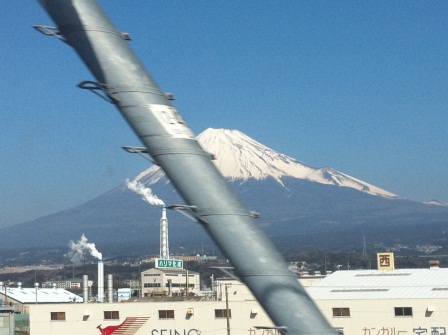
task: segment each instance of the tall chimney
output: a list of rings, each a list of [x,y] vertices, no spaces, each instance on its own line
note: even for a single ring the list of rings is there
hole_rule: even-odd
[[[97,296],[98,298],[98,302],[103,302],[104,300],[104,264],[102,260],[99,260],[98,263],[98,292]]]
[[[108,274],[107,280],[108,286],[108,292],[107,290],[108,296],[108,302],[111,303],[113,302],[113,276],[112,274]]]
[[[162,208],[162,216],[160,220],[160,258],[163,259],[169,259],[169,249],[168,228],[168,222],[166,214],[166,208],[164,205]]]
[[[88,275],[83,275],[83,302],[86,303],[88,302]]]

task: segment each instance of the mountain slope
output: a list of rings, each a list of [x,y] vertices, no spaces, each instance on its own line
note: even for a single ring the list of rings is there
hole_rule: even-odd
[[[395,194],[382,189],[328,167],[317,169],[300,162],[286,155],[279,153],[256,141],[238,130],[218,129],[209,128],[200,134],[197,138],[204,150],[215,156],[214,163],[223,176],[231,180],[245,181],[249,179],[262,180],[271,177],[283,186],[285,186],[282,180],[286,177],[290,177],[330,185],[353,188],[369,194],[392,198],[397,198]],[[153,167],[138,175],[136,180],[143,180],[150,185],[158,181],[164,172],[159,167]]]
[[[401,199],[388,192],[331,169],[315,169],[268,148],[237,131],[210,129],[198,136],[203,148],[216,156],[215,162],[248,209],[261,213],[258,222],[282,251],[306,248],[324,248],[332,250],[360,250],[364,235],[371,244],[392,243],[435,243],[447,246],[448,207],[432,205]],[[99,249],[108,259],[118,255],[157,254],[159,246],[159,224],[162,207],[151,205],[142,199],[141,195],[131,190],[123,183],[105,194],[74,208],[28,222],[0,229],[2,240],[0,250],[11,248],[51,248],[56,246],[68,249],[68,243],[72,240],[78,240],[84,233]],[[216,253],[216,248],[201,225],[190,221],[173,211],[168,212],[171,253],[199,253],[203,249],[208,254]],[[139,181],[167,205],[184,203],[173,186],[156,165],[136,176],[133,181]]]

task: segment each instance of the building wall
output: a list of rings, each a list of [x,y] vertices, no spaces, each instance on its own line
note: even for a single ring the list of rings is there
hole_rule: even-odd
[[[40,305],[29,305],[31,335],[73,334],[100,335],[97,326],[117,325],[125,321],[126,317],[150,317],[136,335],[197,335],[201,333],[209,335],[225,335],[227,322],[226,318],[215,318],[215,309],[226,310],[226,299],[231,311],[230,326],[232,335],[268,335],[266,331],[256,331],[254,326],[273,326],[272,322],[244,284],[233,280],[217,280],[214,284],[215,293],[200,301],[110,303]],[[358,298],[330,299],[326,295],[314,301],[333,327],[341,331],[345,335],[448,335],[448,298],[415,298],[394,297],[382,298],[372,297],[364,299]],[[402,308],[412,308],[412,316],[395,316],[395,307]],[[62,321],[50,321],[51,312],[66,312],[66,319]],[[119,311],[119,320],[104,320],[104,311]],[[159,310],[169,310],[174,312],[174,319],[159,319]],[[349,309],[349,315],[337,316],[333,315],[333,309]],[[192,310],[193,314],[188,314],[188,310]]]
[[[94,303],[84,304],[80,303],[44,305],[30,305],[30,335],[76,335],[80,334],[87,335],[101,335],[96,326],[102,325],[102,327],[121,324],[128,317],[150,317],[135,334],[140,335],[197,335],[201,334],[214,335],[221,335],[226,333],[227,321],[225,317],[215,318],[215,309],[226,309],[225,301],[181,301],[179,302],[146,302],[124,303]],[[240,300],[228,303],[231,311],[230,325],[232,335],[263,335],[263,331],[256,331],[254,326],[269,326],[273,324],[257,302]],[[159,319],[159,310],[174,310],[174,319]],[[119,311],[119,320],[104,320],[104,311]],[[51,312],[65,312],[66,319],[62,321],[51,321]],[[188,314],[189,309],[194,314]]]
[[[448,303],[447,299],[375,299],[370,300],[320,300],[316,301],[317,305],[330,322],[334,328],[343,328],[344,335],[446,335],[448,330]],[[412,307],[412,316],[395,316],[395,307]],[[350,316],[336,317],[333,316],[333,308],[350,308]],[[428,307],[435,311],[429,313]]]
[[[67,289],[81,289],[83,283],[82,279],[75,279],[77,280],[57,281],[51,281],[43,282],[42,284],[42,288],[51,288],[56,285],[56,288]],[[88,283],[89,288],[93,285],[93,281],[89,280]]]
[[[448,299],[426,299],[404,298],[397,298],[395,299],[319,299],[315,301],[317,305],[332,326],[337,329],[343,329],[343,335],[448,335]],[[228,290],[228,300],[231,302],[241,300],[249,301],[254,298],[249,290],[243,283],[232,280],[218,280],[215,284],[216,296],[218,300],[225,301],[225,287],[227,284]],[[412,307],[412,316],[395,316],[395,307]],[[333,308],[350,308],[350,316],[337,317],[333,316]]]
[[[150,269],[141,273],[142,291],[143,298],[154,294],[171,295],[181,295],[185,293],[185,288],[187,280],[186,277],[187,272],[183,270],[177,273],[173,272],[168,273],[157,269]],[[188,293],[192,293],[198,295],[200,292],[200,277],[198,273],[194,272],[188,272]],[[167,286],[169,281],[171,282],[171,289]]]
[[[0,309],[0,335],[14,335],[14,331],[15,327],[14,322],[14,314],[12,310],[6,310]]]
[[[127,303],[97,303],[87,304],[75,303],[71,304],[29,305],[31,335],[76,335],[81,333],[85,335],[99,335],[100,331],[96,327],[100,325],[103,327],[120,324],[128,317],[150,317],[144,325],[136,334],[155,335],[197,335],[201,333],[211,335],[226,333],[226,318],[215,318],[215,309],[226,309],[225,300],[218,301],[145,302]],[[342,330],[344,335],[446,335],[448,328],[448,304],[446,299],[383,299],[379,300],[320,300],[316,302],[333,327]],[[263,335],[263,331],[255,331],[255,326],[269,326],[273,325],[259,304],[255,300],[238,299],[237,295],[229,296],[229,307],[231,311],[230,326],[232,335]],[[394,307],[412,307],[412,316],[395,316]],[[350,308],[350,316],[338,317],[333,317],[333,308]],[[66,312],[66,321],[50,321],[51,312]],[[174,310],[174,319],[160,319],[158,310]],[[119,311],[119,320],[104,320],[104,311]],[[232,286],[232,290],[241,290],[236,286]],[[192,310],[193,314],[189,315],[187,310]]]

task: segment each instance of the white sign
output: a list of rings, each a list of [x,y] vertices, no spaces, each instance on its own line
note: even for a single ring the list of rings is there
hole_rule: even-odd
[[[166,132],[174,138],[178,138],[195,139],[194,135],[183,119],[174,107],[166,105],[152,104],[149,105],[149,109],[152,114],[160,123],[163,127]]]
[[[155,266],[157,268],[166,268],[179,269],[183,269],[183,262],[182,260],[168,259],[156,259]]]

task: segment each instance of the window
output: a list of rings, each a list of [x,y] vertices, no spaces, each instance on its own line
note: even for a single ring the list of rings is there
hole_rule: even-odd
[[[174,319],[174,310],[159,310],[159,319]]]
[[[186,284],[184,283],[171,283],[171,287],[175,288],[180,287],[185,288],[186,286]],[[190,288],[194,288],[196,286],[193,284],[188,284],[189,289]],[[165,285],[166,287],[170,287],[170,283],[166,283]],[[160,283],[159,286],[160,288]]]
[[[348,308],[342,308],[338,307],[340,308],[333,308],[333,317],[350,317],[350,309]]]
[[[104,319],[107,320],[115,320],[119,319],[119,311],[104,311]]]
[[[66,312],[51,312],[51,321],[64,321],[66,320],[65,313]]]
[[[227,317],[231,318],[231,310],[229,309],[227,314],[227,309],[215,309],[215,318],[227,318]]]
[[[412,316],[412,307],[396,307],[394,308],[395,312],[395,316]]]

